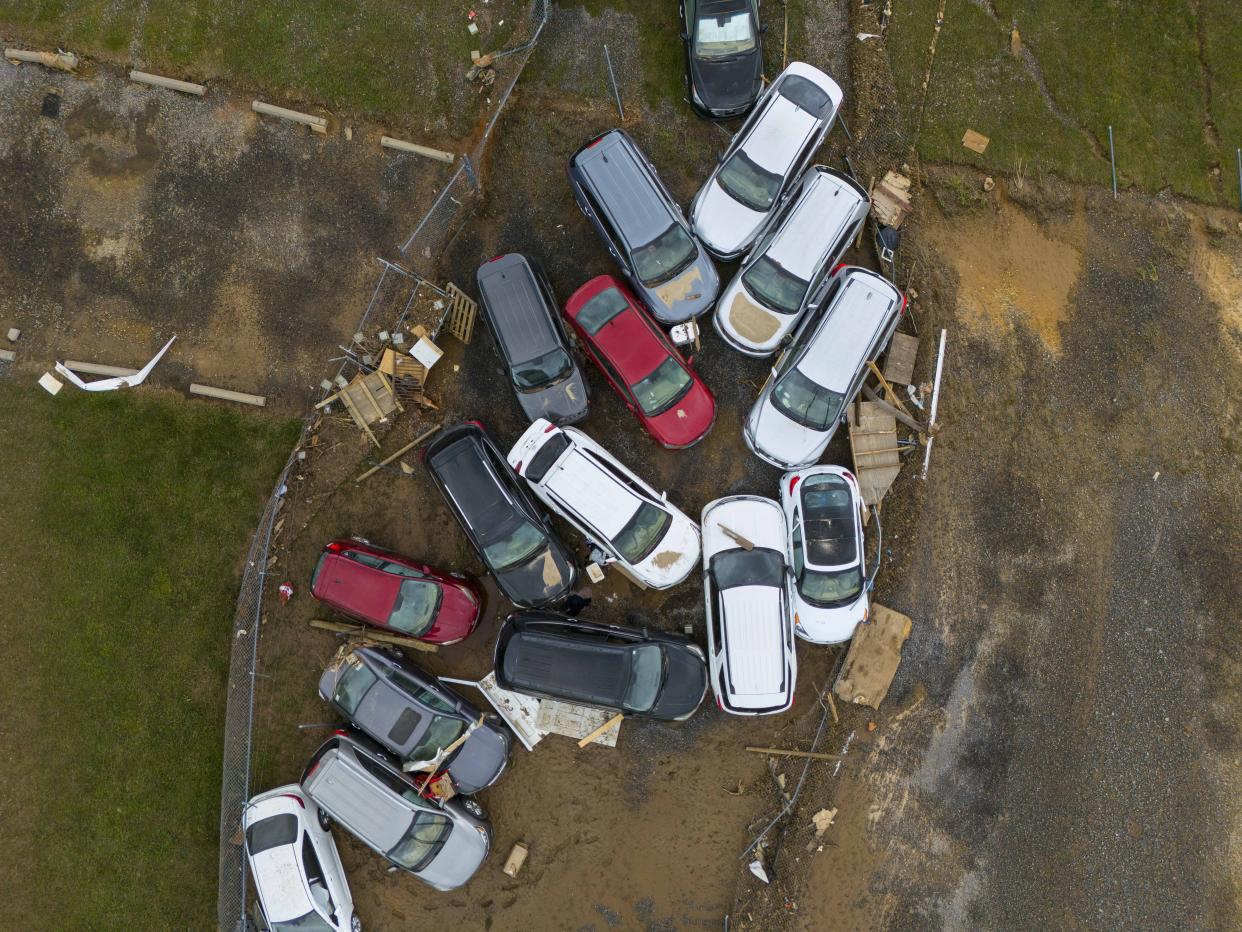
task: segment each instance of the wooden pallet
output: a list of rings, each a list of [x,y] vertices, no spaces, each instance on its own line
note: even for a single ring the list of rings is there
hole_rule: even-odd
[[[376,370],[365,375],[359,374],[343,389],[320,402],[315,408],[320,409],[337,400],[341,402],[355,423],[377,447],[381,445],[369,426],[378,422],[386,423],[393,412],[405,411],[397,398],[391,381],[383,372]]]
[[[849,438],[855,474],[858,478],[864,502],[867,506],[878,505],[900,472],[901,464],[895,418],[872,402],[862,401],[849,407]]]
[[[450,297],[449,313],[446,324],[448,331],[464,344],[470,344],[478,312],[478,304],[454,284],[449,282],[446,289]]]
[[[910,385],[913,374],[919,342],[917,337],[902,333],[894,333],[886,355],[883,376],[889,383]]]

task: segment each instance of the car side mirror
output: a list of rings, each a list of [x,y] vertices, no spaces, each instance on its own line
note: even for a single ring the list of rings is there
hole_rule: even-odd
[[[767,34],[769,30],[768,24],[765,24],[760,27],[760,34]]]
[[[662,501],[666,503],[668,502],[668,495],[667,491],[662,491],[660,496]]]
[[[684,42],[689,42],[689,35],[683,31],[680,35],[681,40]]]

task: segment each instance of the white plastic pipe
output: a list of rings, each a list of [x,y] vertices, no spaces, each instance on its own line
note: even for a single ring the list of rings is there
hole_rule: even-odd
[[[265,397],[251,394],[216,388],[195,383],[190,385],[189,390],[191,394],[248,404],[261,407],[265,406]]]
[[[206,91],[206,87],[202,85],[135,70],[130,70],[129,75],[129,80],[136,82],[156,86],[202,97]]]
[[[382,136],[381,141],[381,146],[392,149],[416,154],[447,163],[452,163],[457,156],[453,153],[424,146],[387,136]]]
[[[935,373],[928,428],[929,434],[921,478],[926,479],[928,471],[932,446],[935,438],[934,431],[936,424],[938,401],[945,352],[947,331],[942,329],[940,339],[937,364]]]
[[[252,100],[252,110],[258,113],[283,119],[309,126],[314,131],[322,134],[327,132],[327,119],[273,105],[257,100]]]

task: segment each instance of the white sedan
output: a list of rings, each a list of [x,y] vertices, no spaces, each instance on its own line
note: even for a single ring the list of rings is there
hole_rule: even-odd
[[[789,709],[793,702],[797,666],[793,627],[784,583],[787,573],[785,520],[779,503],[749,494],[720,498],[708,504],[702,511],[704,579],[711,684],[721,710],[738,715],[775,714]]]
[[[792,572],[787,583],[797,636],[816,644],[834,644],[848,641],[869,613],[869,588],[865,573],[864,539],[862,519],[865,507],[855,476],[838,466],[816,466],[785,474],[781,482],[781,500],[788,530],[788,551]]]
[[[589,437],[575,428],[560,428],[540,418],[527,429],[508,454],[508,461],[518,475],[526,479],[538,498],[577,529],[631,577],[652,589],[667,589],[685,580],[698,562],[700,550],[699,528],[692,520]]]
[[[361,923],[356,914],[345,874],[331,834],[320,819],[318,809],[296,783],[276,788],[251,799],[243,813],[242,825],[250,870],[266,924],[272,932],[361,932]]]
[[[730,261],[748,249],[774,212],[791,193],[794,180],[800,175],[828,134],[843,99],[842,90],[828,75],[806,63],[793,62],[771,83],[723,155],[720,163],[691,202],[690,217],[693,233],[710,252],[721,260]]]

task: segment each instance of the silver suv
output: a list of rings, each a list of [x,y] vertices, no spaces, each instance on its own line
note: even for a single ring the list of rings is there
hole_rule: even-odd
[[[299,786],[324,814],[395,865],[439,890],[448,891],[462,886],[473,876],[490,850],[492,831],[481,807],[473,799],[458,796],[448,800],[435,799],[418,791],[427,774],[404,775],[396,761],[363,736],[341,729],[315,752],[301,777]]]

